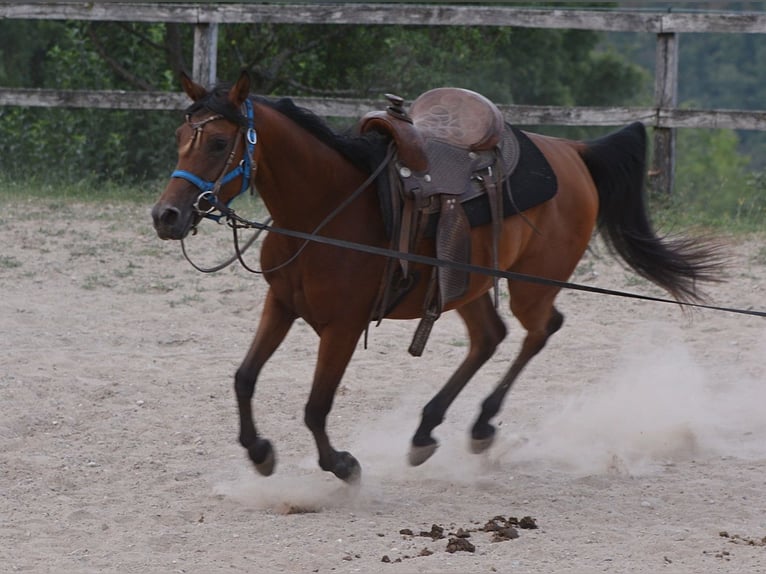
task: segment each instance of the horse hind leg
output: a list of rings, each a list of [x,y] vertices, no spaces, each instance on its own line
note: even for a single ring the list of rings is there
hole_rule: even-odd
[[[564,316],[549,302],[542,311],[538,305],[529,312],[521,313],[514,310],[514,313],[527,330],[527,334],[517,355],[510,368],[489,396],[483,401],[480,413],[471,431],[471,451],[478,454],[488,449],[494,440],[496,430],[490,421],[499,411],[506,396],[514,382],[530,360],[542,350],[546,344],[549,337],[562,327]],[[546,313],[544,309],[550,311]]]
[[[266,298],[258,329],[250,348],[235,376],[235,390],[240,420],[239,442],[247,451],[250,459],[260,474],[268,476],[273,473],[276,461],[273,447],[270,441],[259,436],[253,419],[251,402],[253,397],[257,378],[264,364],[273,354],[284,339],[294,321],[294,315],[284,308],[269,291]]]
[[[423,408],[421,422],[413,437],[409,455],[409,463],[414,466],[422,464],[434,453],[439,444],[432,436],[433,429],[441,423],[448,408],[475,373],[494,353],[497,346],[504,338],[507,332],[506,328],[493,306],[490,296],[486,294],[458,309],[468,331],[470,347],[467,355],[461,364],[444,386]]]

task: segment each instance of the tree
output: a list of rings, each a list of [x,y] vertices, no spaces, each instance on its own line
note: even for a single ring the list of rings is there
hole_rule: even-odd
[[[411,99],[427,89],[442,85],[456,85],[473,89],[498,102],[570,105],[628,104],[646,73],[614,52],[599,50],[600,33],[585,31],[520,29],[512,28],[300,25],[222,25],[219,35],[219,76],[233,79],[244,66],[252,72],[255,91],[263,94],[359,97],[374,97],[390,91]],[[16,72],[27,68],[35,70],[34,86],[59,88],[176,90],[178,70],[187,68],[192,48],[192,27],[152,23],[76,22],[58,23],[26,22],[24,36],[37,39],[20,42],[20,50],[13,56],[3,50],[4,74],[0,78],[24,77]],[[74,176],[80,170],[98,178],[143,179],[163,176],[173,162],[170,141],[174,123],[167,114],[156,113],[5,109],[0,111],[0,168],[7,171],[15,165],[45,160],[47,165],[58,162],[57,172]],[[64,138],[61,152],[52,154],[39,148],[39,141],[18,141],[19,133],[55,133]],[[9,30],[8,22],[0,22],[0,35]]]

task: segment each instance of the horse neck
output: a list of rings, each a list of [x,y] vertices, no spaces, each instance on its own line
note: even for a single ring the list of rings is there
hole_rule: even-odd
[[[261,147],[256,174],[255,185],[276,224],[300,230],[310,230],[335,208],[363,182],[365,174],[337,151],[297,125],[293,121],[267,106],[259,105],[255,114],[258,119],[258,143]]]

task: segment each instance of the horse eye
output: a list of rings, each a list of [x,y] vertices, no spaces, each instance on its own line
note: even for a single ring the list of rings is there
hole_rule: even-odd
[[[214,153],[220,153],[224,151],[228,148],[229,143],[227,139],[223,138],[216,137],[211,139],[208,143],[208,148],[209,152]]]

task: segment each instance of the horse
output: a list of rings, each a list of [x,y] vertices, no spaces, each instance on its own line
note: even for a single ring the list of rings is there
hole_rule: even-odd
[[[490,268],[494,256],[498,269],[554,281],[550,283],[508,279],[510,311],[527,333],[509,369],[481,404],[470,434],[470,450],[480,454],[491,446],[497,430],[492,423],[519,374],[562,326],[565,317],[554,304],[562,283],[571,276],[596,232],[600,232],[611,253],[638,274],[660,286],[679,302],[703,300],[697,283],[721,280],[714,246],[685,235],[659,236],[650,220],[644,186],[646,170],[646,133],[639,122],[592,141],[577,141],[524,132],[549,163],[556,177],[557,193],[551,198],[517,216],[503,218],[494,250],[492,224],[470,228],[470,263]],[[244,71],[235,82],[206,88],[182,74],[181,83],[191,102],[176,135],[179,163],[151,212],[154,227],[160,239],[183,240],[212,210],[211,204],[226,204],[252,184],[277,227],[309,234],[321,226],[321,236],[381,248],[391,247],[374,184],[370,180],[370,154],[380,147],[380,134],[337,132],[318,116],[286,98],[272,99],[250,94],[249,75]],[[270,231],[262,242],[260,261],[268,287],[255,336],[233,378],[239,417],[239,440],[259,474],[272,475],[276,465],[275,447],[256,429],[252,406],[255,386],[264,365],[281,344],[296,319],[302,318],[318,335],[317,359],[303,421],[315,438],[319,467],[350,484],[361,478],[361,465],[351,453],[334,448],[325,427],[343,373],[373,317],[388,259],[383,256]],[[470,338],[467,354],[443,387],[425,405],[408,451],[411,465],[424,463],[439,446],[433,434],[451,404],[481,366],[488,361],[508,332],[491,297],[493,279],[487,274],[471,273],[465,293],[444,308],[458,312]],[[415,283],[380,319],[410,320],[422,317],[432,265],[413,263]],[[435,256],[434,238],[422,237],[412,252],[428,257]]]

